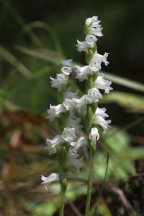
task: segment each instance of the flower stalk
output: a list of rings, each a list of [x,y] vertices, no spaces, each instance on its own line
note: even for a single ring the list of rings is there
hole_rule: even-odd
[[[59,216],[63,216],[64,214],[65,199],[66,195],[67,185],[67,180],[65,176],[64,177],[64,172],[62,172],[64,171],[60,172],[60,179],[61,193],[61,201],[60,205]]]
[[[89,216],[90,210],[91,197],[92,193],[93,178],[94,174],[94,160],[95,156],[96,148],[94,148],[90,143],[90,157],[89,170],[89,174],[87,186],[87,194],[86,203],[85,212],[85,216]]]

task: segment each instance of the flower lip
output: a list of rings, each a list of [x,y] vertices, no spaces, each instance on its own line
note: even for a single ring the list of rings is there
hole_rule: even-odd
[[[70,75],[70,74],[72,71],[71,67],[65,66],[61,68],[61,72],[66,75]]]
[[[92,128],[90,133],[89,136],[90,141],[91,139],[92,145],[96,145],[96,141],[98,140],[100,136],[99,135],[98,129],[95,127],[93,128]]]
[[[59,174],[57,173],[52,173],[47,177],[46,177],[42,175],[41,176],[41,180],[44,181],[40,184],[44,184],[46,190],[48,190],[48,184],[52,182],[58,181],[59,179]]]
[[[62,136],[63,140],[65,140],[67,142],[71,142],[75,140],[76,139],[75,128],[70,128],[68,127],[63,129],[65,130],[62,132]]]

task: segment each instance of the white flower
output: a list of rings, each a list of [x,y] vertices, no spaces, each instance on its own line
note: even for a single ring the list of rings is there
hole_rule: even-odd
[[[71,127],[76,129],[77,130],[81,128],[83,126],[80,125],[81,119],[77,117],[73,111],[70,111],[70,114],[68,118],[67,122],[66,126],[67,124],[67,127]]]
[[[55,117],[59,117],[62,112],[65,112],[65,107],[61,104],[54,106],[50,105],[50,109],[47,110],[48,114],[48,118],[50,119],[51,122]]]
[[[84,95],[80,98],[71,98],[73,99],[65,98],[65,99],[63,103],[64,106],[66,110],[73,111],[71,110],[77,109],[77,111],[81,114],[85,114],[86,110],[86,106],[88,103],[87,95]]]
[[[65,66],[61,68],[61,72],[65,75],[68,75],[66,76],[70,75],[71,71],[72,73],[72,68],[67,66]]]
[[[59,174],[55,173],[50,174],[48,177],[46,177],[42,175],[41,176],[41,180],[43,181],[42,184],[44,184],[45,189],[48,190],[48,184],[50,184],[52,182],[58,181],[59,179]]]
[[[92,88],[90,89],[89,89],[87,94],[87,98],[89,102],[90,103],[94,103],[100,101],[98,100],[102,98],[102,96],[100,92],[97,88]]]
[[[62,85],[66,85],[68,81],[68,76],[67,76],[63,73],[59,73],[57,76],[57,78],[54,78],[50,77],[51,81],[51,83],[52,87],[57,88],[61,88]]]
[[[83,146],[87,144],[87,140],[86,137],[80,137],[77,141],[73,142],[70,143],[70,144],[72,147],[74,151],[76,151]]]
[[[86,19],[85,24],[88,25],[88,26],[94,24],[92,23],[97,23],[97,24],[101,21],[99,21],[97,16],[92,16],[94,17],[88,18]]]
[[[95,82],[94,88],[95,87],[99,89],[101,89],[105,91],[105,93],[109,93],[111,89],[112,90],[114,88],[110,87],[111,83],[111,81],[104,79],[104,75],[102,74],[100,74],[97,78]]]
[[[63,101],[63,106],[64,106],[66,110],[71,110],[75,107],[73,107],[74,103],[73,105],[73,99],[65,98],[64,103]]]
[[[95,128],[92,128],[90,133],[89,136],[90,141],[91,139],[92,145],[96,145],[96,142],[99,138],[99,134],[98,129],[94,127]]]
[[[94,117],[93,121],[95,125],[96,124],[100,125],[103,129],[104,130],[103,133],[105,133],[109,127],[109,125],[111,122],[111,120],[104,120],[106,119],[104,118],[109,116],[105,113],[106,109],[104,108],[99,108],[97,107]]]
[[[92,41],[90,42],[86,41],[82,41],[82,42],[78,40],[77,39],[77,43],[76,46],[78,51],[80,52],[85,51],[83,52],[88,52],[90,48],[91,49],[94,48],[95,43]]]
[[[61,143],[64,142],[61,135],[58,135],[56,136],[52,139],[51,140],[49,139],[46,140],[47,148],[49,152],[50,156],[51,154],[55,154],[60,146]]]
[[[88,52],[90,48],[91,49],[94,48],[95,44],[96,40],[97,42],[97,37],[96,39],[95,35],[89,34],[87,35],[86,36],[85,41],[82,41],[82,42],[78,40],[77,39],[77,43],[76,46],[78,51],[80,52],[85,51],[83,52]]]
[[[92,34],[87,34],[85,40],[86,42],[91,44],[95,44],[95,43],[97,40],[96,36]]]
[[[95,52],[95,55],[94,53],[93,57],[90,62],[89,66],[92,71],[96,72],[100,70],[101,70],[101,64],[102,62],[105,63],[106,67],[109,63],[107,60],[108,53],[103,54],[105,55],[100,55],[99,53]]]
[[[102,32],[102,28],[100,24],[99,25],[100,21],[99,21],[97,16],[94,16],[85,20],[87,21],[85,22],[87,26],[88,29],[87,30],[89,34],[94,34],[94,35],[99,37],[103,36]]]
[[[73,60],[71,59],[67,59],[69,60],[61,60],[61,63],[66,66],[72,66],[73,64]]]
[[[71,142],[75,140],[76,139],[75,128],[70,128],[68,127],[63,129],[65,130],[62,132],[62,137],[64,141],[65,139],[65,141],[70,143]]]
[[[83,95],[82,97],[77,99],[75,98],[73,98],[73,105],[81,115],[84,115],[86,112],[86,108],[89,101],[87,97],[87,95]]]
[[[77,41],[77,42],[76,46],[78,51],[80,52],[85,51],[83,52],[88,52],[88,50],[93,48],[94,47],[94,43],[89,43],[86,41],[82,41],[82,42],[78,40]]]
[[[78,91],[74,92],[72,92],[70,88],[69,88],[66,93],[65,99],[66,98],[70,99],[77,98],[79,97],[76,95],[78,95]]]
[[[102,29],[101,25],[97,24],[93,24],[90,28],[89,26],[88,32],[89,34],[93,34],[99,37],[103,36],[102,31],[103,27]]]
[[[76,152],[71,149],[69,149],[68,154],[68,158],[67,165],[75,167],[78,172],[83,165],[82,164],[82,158],[79,158],[79,156]]]
[[[89,75],[93,73],[94,72],[90,69],[89,65],[85,65],[87,66],[76,66],[76,71],[75,69],[76,74],[76,78],[80,80],[81,81],[86,80],[88,76]]]
[[[109,116],[108,115],[106,112],[106,108],[101,108],[97,107],[95,114],[104,118]]]

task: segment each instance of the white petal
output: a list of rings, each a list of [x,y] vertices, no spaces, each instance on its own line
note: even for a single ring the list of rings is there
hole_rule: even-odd
[[[48,114],[48,118],[52,121],[55,117],[59,117],[62,112],[65,112],[65,107],[61,104],[54,106],[50,105],[50,109],[47,110]]]
[[[88,34],[85,39],[87,43],[92,44],[94,44],[97,40],[96,36],[92,34]]]
[[[66,96],[65,97],[69,99],[78,98],[78,97],[77,94],[78,96],[78,91],[74,92],[71,91],[70,88],[69,88],[66,93]]]
[[[88,33],[91,34],[92,34],[99,37],[104,35],[102,33],[102,28],[100,24],[100,21],[99,21],[97,16],[93,16],[93,17],[86,19],[86,24],[88,29]]]
[[[64,103],[63,101],[63,106],[64,106],[66,110],[72,110],[73,108],[73,100],[68,98],[65,98]]]
[[[108,129],[110,126],[109,125],[111,122],[111,120],[105,120],[106,116],[107,117],[109,116],[105,113],[106,111],[106,109],[104,108],[99,108],[97,107],[93,120],[93,123],[96,124],[100,125],[103,129],[103,133],[105,133]]]
[[[71,128],[67,127],[68,128],[64,128],[64,130],[62,134],[62,138],[67,142],[71,142],[75,140],[76,139],[75,128]]]
[[[58,88],[61,88],[62,85],[66,85],[68,81],[68,76],[64,75],[66,74],[61,73],[57,75],[57,78],[54,78],[50,77],[51,81],[51,83],[52,87],[56,88],[60,89]]]
[[[81,115],[85,114],[86,112],[86,107],[89,101],[88,102],[87,95],[83,95],[81,98],[77,99],[74,98],[73,101],[73,105]]]
[[[66,75],[70,75],[70,74],[72,71],[71,67],[65,66],[61,68],[61,72]]]
[[[93,129],[92,127],[90,134],[89,133],[89,138],[94,146],[95,144],[96,146],[96,142],[99,138],[99,134],[98,129],[94,127]]]
[[[87,65],[82,67],[80,66],[76,66],[76,71],[75,69],[76,74],[76,78],[80,80],[81,81],[85,80],[89,77],[87,76],[91,74],[94,72],[90,69],[89,65]]]
[[[102,62],[106,64],[104,65],[108,65],[109,63],[107,60],[108,53],[103,54],[105,55],[99,55],[101,54],[97,53],[97,50],[94,55],[93,56],[93,57],[90,62],[89,66],[91,70],[95,71],[95,72],[100,70],[101,68],[101,64]]]
[[[82,41],[77,40],[77,42],[76,46],[78,51],[80,52],[85,51],[83,52],[88,52],[88,50],[93,48],[95,44],[95,43],[93,40],[92,42],[84,41],[80,42]]]
[[[93,22],[97,22],[98,21],[98,17],[96,16],[94,16],[90,18],[87,18],[85,22],[87,26],[88,25],[89,25],[93,23]]]
[[[105,93],[108,93],[114,88],[110,87],[111,83],[111,81],[104,79],[104,75],[102,74],[100,74],[97,78],[95,82],[95,87],[99,89],[101,89],[105,91]]]
[[[63,141],[62,136],[60,135],[55,136],[53,139],[50,139],[52,140],[48,139],[46,140],[47,148],[49,152],[50,156],[51,154],[55,154]]]
[[[73,60],[71,59],[67,59],[69,60],[62,60],[61,63],[66,66],[72,66],[73,62]]]
[[[41,176],[41,180],[43,181],[42,184],[44,184],[45,189],[48,190],[48,184],[52,182],[58,181],[59,179],[59,174],[55,173],[50,174],[48,177],[46,177],[42,175]]]
[[[89,89],[87,94],[87,98],[89,102],[90,103],[94,103],[100,101],[98,100],[102,98],[102,96],[98,89],[96,88],[92,88],[90,89]]]

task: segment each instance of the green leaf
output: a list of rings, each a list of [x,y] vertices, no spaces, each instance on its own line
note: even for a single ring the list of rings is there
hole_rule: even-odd
[[[102,102],[113,102],[117,103],[122,106],[126,108],[127,108],[128,111],[139,112],[143,112],[144,110],[144,97],[142,96],[140,96],[133,94],[122,92],[112,92],[111,94],[105,95]]]
[[[113,82],[129,88],[134,89],[139,91],[144,92],[144,85],[140,83],[130,80],[126,78],[124,78],[108,73],[106,73],[104,72],[106,78],[112,81]]]

